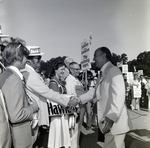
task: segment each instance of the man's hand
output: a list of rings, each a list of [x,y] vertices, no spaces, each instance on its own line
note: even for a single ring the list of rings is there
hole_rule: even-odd
[[[78,102],[79,104],[78,99],[76,96],[72,96],[71,98],[70,96],[70,100],[68,104],[70,106],[75,106],[73,107],[77,106]]]
[[[33,109],[33,113],[37,112],[39,109],[38,104],[35,102],[34,101],[31,105]]]
[[[110,119],[106,117],[105,118],[103,122],[102,120],[103,125],[104,125],[102,129],[101,129],[104,134],[108,133],[109,131],[110,133],[111,128],[113,125],[114,121],[113,121]]]

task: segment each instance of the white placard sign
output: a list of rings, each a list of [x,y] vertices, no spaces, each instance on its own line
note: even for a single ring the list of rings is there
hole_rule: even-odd
[[[127,80],[129,84],[132,79],[133,81],[133,72],[127,72]]]
[[[137,87],[138,86],[133,86],[133,90],[134,98],[141,98],[141,88]]]
[[[81,44],[81,68],[82,70],[86,70],[90,68],[90,48],[89,41],[88,40],[84,40]]]
[[[122,73],[127,73],[128,71],[128,65],[122,65]]]
[[[138,70],[138,76],[143,75],[143,70]]]

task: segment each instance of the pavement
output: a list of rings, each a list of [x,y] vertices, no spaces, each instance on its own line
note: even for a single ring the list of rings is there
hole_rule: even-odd
[[[147,111],[142,109],[138,111],[139,110],[134,110],[128,109],[129,116],[131,120],[133,126],[132,130],[131,130],[126,134],[125,141],[125,148],[150,148],[150,112]],[[81,148],[101,148],[103,147],[103,143],[98,141],[98,129],[97,127],[93,127],[89,130],[86,130],[86,129],[83,123],[81,133]]]

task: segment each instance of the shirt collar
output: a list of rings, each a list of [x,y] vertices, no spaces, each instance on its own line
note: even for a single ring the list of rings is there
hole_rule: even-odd
[[[109,61],[103,65],[100,71],[104,72],[104,71],[109,63],[111,62]]]
[[[17,67],[10,65],[12,66],[7,67],[10,69],[16,72],[21,79],[22,80],[23,80],[23,76]]]
[[[35,71],[34,68],[27,64],[26,63],[26,67],[27,67],[32,70]]]

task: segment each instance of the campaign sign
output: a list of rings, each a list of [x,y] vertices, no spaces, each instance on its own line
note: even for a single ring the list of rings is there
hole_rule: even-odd
[[[141,98],[141,88],[137,87],[138,86],[133,86],[133,90],[134,98]]]
[[[58,104],[53,102],[49,102],[48,104],[48,108],[49,116],[60,116],[64,114],[72,114],[72,113],[77,111],[77,108],[72,106],[67,107],[65,108]]]
[[[131,82],[133,79],[133,72],[127,72],[127,79],[128,83],[132,83]]]
[[[81,68],[82,70],[86,70],[90,68],[90,48],[89,41],[88,40],[84,40],[81,44]]]
[[[138,70],[138,76],[143,75],[143,70]]]
[[[128,71],[128,65],[122,65],[122,73],[127,73]]]

